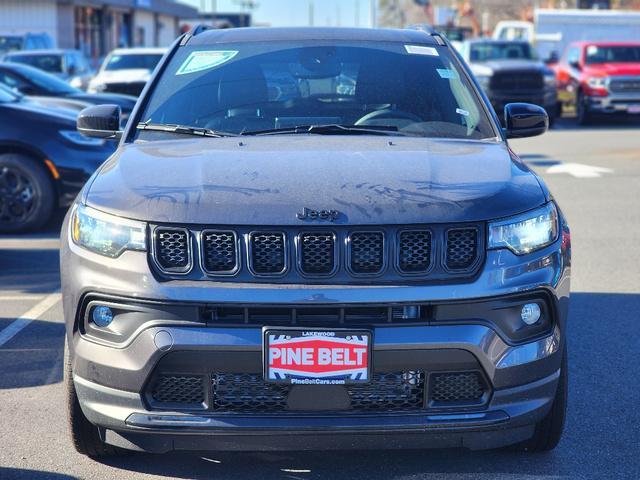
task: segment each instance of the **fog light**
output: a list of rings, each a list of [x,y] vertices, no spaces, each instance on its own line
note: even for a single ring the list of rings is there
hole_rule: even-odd
[[[539,305],[535,303],[528,303],[523,306],[521,312],[521,318],[524,323],[528,325],[532,325],[536,323],[540,318],[541,314],[541,310]]]
[[[92,318],[93,322],[99,327],[106,327],[112,322],[113,318],[113,312],[109,307],[105,306],[98,306],[93,309]]]

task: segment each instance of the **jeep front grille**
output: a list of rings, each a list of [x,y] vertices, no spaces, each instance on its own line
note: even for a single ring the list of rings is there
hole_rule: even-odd
[[[283,273],[286,268],[286,260],[285,237],[283,233],[279,232],[259,232],[250,234],[250,246],[251,244],[250,258],[251,268],[254,273],[261,275],[275,275]]]
[[[477,259],[478,241],[478,231],[473,228],[466,228],[464,229],[454,229],[447,231],[446,260],[446,267],[451,270],[469,269]]]
[[[231,272],[235,271],[238,265],[236,238],[234,231],[202,231],[203,267],[208,273],[218,273]]]
[[[483,224],[447,225],[408,226],[381,226],[374,229],[352,229],[341,225],[315,229],[302,229],[295,227],[269,227],[262,229],[249,226],[218,228],[199,227],[184,228],[151,225],[153,263],[162,274],[169,277],[176,275],[194,280],[216,277],[221,281],[286,283],[290,284],[311,283],[353,284],[390,283],[402,283],[408,280],[441,281],[472,278],[480,268],[485,250],[485,230]]]
[[[400,233],[399,246],[399,268],[402,272],[415,274],[418,273],[424,273],[428,271],[431,265],[431,254],[432,250],[431,241],[431,232],[427,231],[404,231]]]
[[[299,258],[301,271],[305,274],[314,275],[327,275],[332,273],[336,269],[335,248],[335,237],[333,233],[329,232],[318,232],[316,233],[302,233],[299,238],[300,245]]]
[[[175,228],[162,228],[155,229],[153,241],[156,261],[161,270],[174,273],[180,273],[189,269],[190,265],[190,238],[189,231],[185,229]]]
[[[357,232],[352,234],[350,238],[350,268],[353,273],[358,274],[378,274],[383,270],[384,266],[385,253],[384,248],[384,234],[381,232]]]

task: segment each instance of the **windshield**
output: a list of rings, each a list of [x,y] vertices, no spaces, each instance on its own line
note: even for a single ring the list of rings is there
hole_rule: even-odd
[[[17,65],[13,68],[24,78],[51,94],[68,94],[79,93],[82,92],[57,77],[37,69],[24,65]]]
[[[20,63],[32,66],[41,70],[52,73],[58,73],[62,72],[62,56],[55,54],[15,54],[6,58],[11,62]]]
[[[458,70],[447,48],[374,42],[316,44],[273,42],[181,47],[171,60],[147,104],[141,120],[148,124],[185,125],[238,134],[246,134],[305,126],[335,125],[367,128],[418,136],[483,139],[497,136],[463,72]],[[345,129],[314,129],[317,134],[345,133]],[[354,134],[363,132],[351,129]]]
[[[162,54],[114,54],[109,59],[107,64],[104,69],[110,71],[128,69],[145,69],[150,71],[154,69],[163,56]]]
[[[586,64],[617,63],[640,63],[640,45],[624,46],[598,46],[592,45],[587,47],[585,60]]]
[[[23,41],[22,37],[16,36],[0,36],[0,53],[7,53],[16,50],[22,49]]]
[[[494,42],[490,43],[472,43],[470,49],[470,62],[484,62],[494,60],[501,60],[520,59],[531,60],[535,58],[531,47],[528,43],[516,42]]]

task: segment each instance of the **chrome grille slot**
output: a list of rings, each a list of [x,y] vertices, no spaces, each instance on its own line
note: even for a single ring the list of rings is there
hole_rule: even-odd
[[[426,273],[430,268],[431,265],[432,239],[430,231],[404,231],[400,233],[399,244],[399,252],[398,267],[404,273]]]
[[[249,257],[252,271],[256,274],[261,275],[276,275],[284,273],[286,269],[286,259],[285,236],[283,232],[255,232],[250,234],[250,253]]]
[[[300,234],[299,239],[299,263],[301,271],[305,274],[310,275],[330,275],[335,271],[336,267],[335,240],[335,235],[330,232],[309,232]]]
[[[478,254],[478,231],[474,228],[463,228],[459,229],[452,229],[447,231],[446,260],[446,267],[451,270],[462,270],[469,269],[476,261]]]
[[[238,266],[237,242],[235,233],[232,231],[212,231],[208,230],[201,233],[202,244],[203,267],[206,272],[222,274],[227,273],[231,273],[237,270]]]
[[[185,229],[164,227],[155,229],[153,238],[154,246],[155,258],[158,265],[162,270],[173,273],[182,273],[188,271],[191,265],[190,242],[190,233]]]
[[[350,238],[349,265],[352,272],[356,274],[376,274],[381,273],[384,268],[385,257],[384,244],[384,234],[381,232],[356,232],[351,234]]]

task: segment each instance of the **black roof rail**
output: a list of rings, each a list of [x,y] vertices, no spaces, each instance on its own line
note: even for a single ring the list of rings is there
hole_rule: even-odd
[[[183,46],[187,44],[191,38],[203,32],[215,28],[211,26],[204,24],[196,24],[186,33],[185,33],[183,38],[181,42],[180,41],[180,46]]]
[[[423,31],[431,35],[438,32],[431,26],[427,24],[413,24],[406,26],[405,29]]]
[[[439,45],[443,46],[447,46],[446,42],[443,38],[441,33],[428,24],[415,24],[411,25],[407,25],[406,29],[422,31],[433,37]]]

